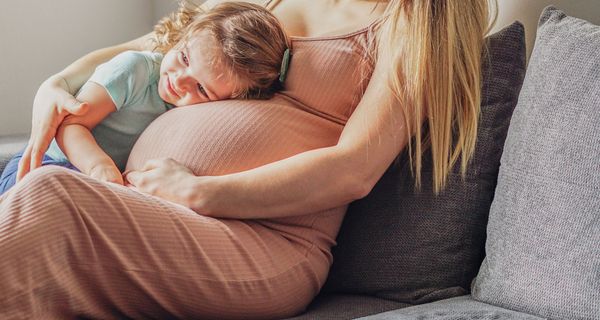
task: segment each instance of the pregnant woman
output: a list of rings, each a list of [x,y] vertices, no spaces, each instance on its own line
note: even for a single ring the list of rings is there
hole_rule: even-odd
[[[228,100],[175,109],[156,119],[142,134],[131,152],[125,175],[129,187],[100,182],[76,172],[52,166],[35,169],[64,116],[87,112],[72,96],[99,64],[126,50],[152,50],[151,35],[88,54],[42,84],[35,98],[32,136],[21,160],[20,182],[0,199],[0,318],[170,318],[261,319],[289,317],[302,311],[321,289],[332,261],[331,250],[349,202],[365,196],[404,147],[412,148],[415,177],[418,183],[423,148],[432,148],[434,183],[438,191],[444,187],[447,174],[458,158],[464,171],[474,149],[480,96],[480,62],[484,36],[488,29],[488,3],[481,0],[314,1],[282,0],[265,3],[292,37],[293,56],[283,91],[266,101]],[[421,125],[428,124],[427,136],[422,136]],[[207,1],[206,8],[224,1]],[[452,131],[459,133],[453,142]]]

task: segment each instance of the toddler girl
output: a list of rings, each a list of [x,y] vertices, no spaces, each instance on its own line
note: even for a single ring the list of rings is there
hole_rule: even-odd
[[[65,118],[44,157],[43,165],[55,164],[80,171],[99,180],[123,184],[122,174],[131,148],[144,129],[158,116],[172,108],[231,98],[250,99],[267,99],[280,89],[285,78],[289,56],[289,40],[277,19],[263,7],[243,2],[229,2],[218,5],[207,12],[199,12],[199,8],[191,8],[183,1],[177,13],[160,21],[155,28],[156,49],[151,52],[128,51],[118,55],[98,68],[77,94],[78,100],[89,105],[89,111],[81,116],[70,116]],[[0,177],[0,194],[5,193],[15,182],[21,152],[11,160]]]

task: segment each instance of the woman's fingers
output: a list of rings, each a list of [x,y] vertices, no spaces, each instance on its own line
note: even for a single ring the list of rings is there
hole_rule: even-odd
[[[55,112],[46,113],[46,116],[42,115],[39,122],[35,121],[32,129],[32,133],[28,144],[20,161],[17,176],[17,181],[20,181],[26,174],[42,165],[43,157],[56,133],[58,127],[65,117],[71,114],[76,115],[84,115],[89,109],[89,104],[84,102],[82,103],[69,94],[67,96],[64,102],[62,102]]]
[[[41,167],[44,155],[56,133],[58,125],[54,125],[51,123],[43,123],[37,132],[37,135],[33,136],[30,142],[31,146],[30,155],[30,159],[29,172],[38,168]]]
[[[147,187],[150,182],[162,179],[166,176],[171,176],[175,173],[180,172],[185,172],[189,174],[192,174],[191,170],[185,167],[176,161],[170,158],[161,158],[159,159],[151,159],[146,161],[142,169],[130,171],[123,174],[126,180],[132,185],[142,188]]]
[[[189,189],[191,184],[191,179],[197,178],[191,170],[171,159],[158,159],[149,161],[148,167],[158,166],[156,168],[145,171],[131,171],[125,173],[126,185],[136,189],[137,191],[153,195],[188,207],[192,206]]]
[[[139,184],[141,176],[143,173],[139,171],[130,171],[124,174],[125,181],[127,182],[127,183],[137,187]]]
[[[30,170],[31,148],[31,143],[29,142],[25,149],[19,162],[17,173],[16,182],[20,181]]]
[[[144,165],[140,171],[147,171],[162,167],[163,167],[176,163],[176,161],[170,158],[160,158],[158,159],[151,159],[146,161]]]
[[[33,135],[32,137],[27,145],[19,162],[19,169],[18,167],[16,182],[20,181],[26,174],[35,169],[41,166],[45,151],[48,149],[51,140],[53,135],[49,137],[50,133],[46,133],[46,137],[39,138],[34,140]]]
[[[29,171],[31,171],[41,167],[42,162],[44,154],[47,149],[49,145],[50,144],[44,141],[40,141],[40,139],[37,139],[33,144],[33,146],[31,152],[31,157]],[[45,137],[41,139],[46,139]]]
[[[67,99],[68,100],[64,102],[61,107],[61,111],[65,111],[70,114],[80,116],[86,114],[89,109],[89,104],[85,102],[82,102],[69,95]]]
[[[125,178],[124,185],[130,185],[135,187],[139,191],[155,195],[158,187],[156,182],[154,171],[148,171],[144,172],[138,171],[131,171],[126,174],[124,178]]]
[[[79,101],[61,85],[61,82],[55,77],[49,79],[43,83],[38,90],[34,99],[32,121],[32,132],[27,146],[20,161],[17,173],[17,181],[21,180],[27,173],[41,166],[44,155],[56,133],[57,129],[65,117],[69,115],[84,115],[90,108],[89,104]]]
[[[137,187],[143,187],[144,183],[144,177],[146,177],[157,169],[163,168],[170,162],[175,160],[165,158],[163,159],[154,159],[148,160],[140,170],[135,170],[127,172],[124,175],[126,180],[131,184]]]

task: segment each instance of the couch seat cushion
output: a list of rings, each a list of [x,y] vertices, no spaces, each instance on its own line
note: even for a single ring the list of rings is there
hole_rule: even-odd
[[[361,320],[453,320],[466,319],[489,320],[542,320],[543,318],[524,313],[501,308],[474,300],[472,297],[467,295],[448,299],[426,304],[391,311],[361,318]]]
[[[26,146],[29,136],[30,135],[16,135],[12,136],[6,136],[0,137],[0,174],[4,168],[8,161],[12,158],[14,154],[22,150]]]
[[[312,302],[304,313],[295,317],[285,320],[319,320],[323,319],[332,320],[354,319],[368,315],[375,314],[408,306],[407,304],[400,303],[393,301],[367,296],[361,295],[338,294],[321,294]]]

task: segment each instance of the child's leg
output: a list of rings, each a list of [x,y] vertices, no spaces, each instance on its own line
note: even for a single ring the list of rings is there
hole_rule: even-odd
[[[7,164],[4,169],[0,177],[0,196],[4,193],[11,187],[15,184],[16,177],[18,168],[18,165],[23,153],[23,150],[14,156]]]
[[[15,185],[19,162],[22,156],[23,150],[14,156],[7,164],[5,168],[0,177],[0,195],[4,194],[7,191],[13,186]],[[80,171],[69,162],[62,161],[58,161],[46,155],[43,156],[42,166],[49,165],[55,165],[65,167],[76,171]]]

